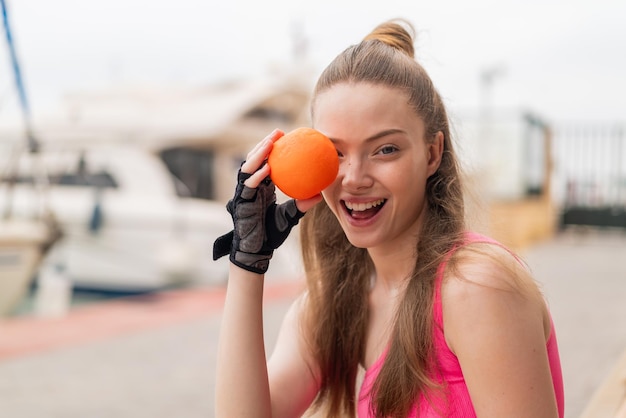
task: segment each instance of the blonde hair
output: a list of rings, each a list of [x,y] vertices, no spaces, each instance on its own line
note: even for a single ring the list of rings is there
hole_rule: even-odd
[[[436,370],[433,354],[432,327],[432,311],[436,271],[446,253],[461,241],[465,230],[463,192],[457,158],[453,149],[447,113],[441,98],[424,68],[414,59],[413,28],[408,21],[394,20],[379,25],[358,44],[348,48],[338,55],[322,73],[315,88],[311,111],[314,112],[316,96],[340,83],[367,83],[389,87],[407,95],[411,107],[423,121],[426,128],[426,140],[433,140],[440,131],[444,137],[444,151],[439,169],[428,179],[426,187],[427,212],[419,240],[415,243],[418,256],[402,300],[398,308],[387,357],[374,386],[373,407],[377,416],[391,417],[405,416],[422,394],[428,397],[430,388],[438,387],[432,379]],[[368,310],[369,279],[374,269],[366,249],[352,247],[328,206],[323,202],[312,209],[303,220],[301,228],[302,251],[308,284],[308,294],[305,316],[310,333],[307,338],[321,370],[321,389],[315,404],[327,407],[327,416],[354,415],[355,383],[359,362],[364,356]]]

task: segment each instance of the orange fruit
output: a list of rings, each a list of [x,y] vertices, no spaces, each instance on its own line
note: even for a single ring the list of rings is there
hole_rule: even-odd
[[[337,176],[339,167],[339,158],[335,147],[330,139],[315,129],[307,128],[298,128],[279,138],[274,144],[268,158],[268,163],[270,167],[270,178],[278,188],[288,196],[298,199],[308,199],[318,194],[332,183]]]

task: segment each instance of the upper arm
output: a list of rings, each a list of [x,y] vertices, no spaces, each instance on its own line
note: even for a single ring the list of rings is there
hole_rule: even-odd
[[[529,274],[509,254],[499,254],[500,261],[505,256],[505,262],[497,262],[487,257],[459,265],[458,271],[462,278],[448,278],[442,291],[445,335],[451,349],[457,356],[477,415],[481,417],[557,417],[558,413],[546,347],[546,308],[539,292],[534,293],[521,291],[516,281],[523,280],[523,285],[534,286]],[[520,275],[514,279],[511,274]]]
[[[283,321],[275,347],[268,363],[268,373],[270,388],[273,417],[299,417],[307,410],[317,395],[319,388],[318,372],[314,365],[314,360],[304,340],[300,318],[304,303],[303,298],[299,298],[291,306]]]

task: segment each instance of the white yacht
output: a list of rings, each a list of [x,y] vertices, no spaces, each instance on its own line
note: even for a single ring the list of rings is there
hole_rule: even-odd
[[[12,195],[4,183],[0,183],[0,206],[10,204],[12,212],[26,219],[36,212],[42,197],[59,223],[63,235],[42,261],[42,270],[59,272],[68,279],[73,287],[121,292],[149,291],[180,285],[222,284],[227,278],[228,259],[212,261],[212,245],[215,238],[232,228],[232,221],[224,206],[232,194],[237,168],[252,145],[277,127],[286,131],[308,124],[308,84],[281,75],[260,80],[246,80],[199,88],[131,87],[69,96],[54,114],[38,119],[37,124],[41,148],[36,165],[29,154],[22,157]],[[296,229],[285,245],[276,253],[267,279],[298,278],[301,268]],[[43,167],[49,184],[44,195],[32,187],[33,167]],[[0,140],[12,135],[0,127]]]
[[[63,273],[75,287],[128,292],[154,290],[192,281],[221,282],[226,278],[226,264],[211,261],[212,240],[229,227],[231,221],[222,204],[214,201],[184,197],[184,186],[174,178],[157,156],[140,148],[118,144],[83,147],[62,147],[48,148],[41,152],[39,162],[48,174],[49,184],[43,198],[61,226],[62,236],[43,260],[43,268],[52,268]],[[20,162],[19,175],[9,198],[6,187],[0,189],[0,205],[10,205],[11,211],[22,219],[33,218],[41,198],[32,186],[29,155],[25,155]]]

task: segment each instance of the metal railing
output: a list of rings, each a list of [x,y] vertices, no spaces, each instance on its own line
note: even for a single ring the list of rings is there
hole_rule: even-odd
[[[587,124],[577,123],[555,125],[554,129],[553,146],[554,169],[553,176],[557,195],[553,197],[562,207],[561,226],[582,225],[616,227],[626,227],[626,123]]]

